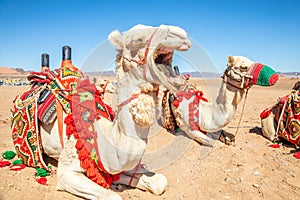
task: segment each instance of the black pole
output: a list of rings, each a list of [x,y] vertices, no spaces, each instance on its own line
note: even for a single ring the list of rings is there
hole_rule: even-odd
[[[41,67],[49,67],[49,54],[45,53],[44,52],[41,56]]]
[[[174,66],[174,69],[175,73],[177,76],[181,74],[180,73],[178,66]]]
[[[49,54],[45,53],[44,52],[41,56],[41,71],[44,72],[49,71],[50,69],[49,65],[50,61],[49,58]]]
[[[71,60],[71,47],[67,46],[64,46],[62,49],[62,54],[63,52],[62,57],[63,61],[66,60]]]

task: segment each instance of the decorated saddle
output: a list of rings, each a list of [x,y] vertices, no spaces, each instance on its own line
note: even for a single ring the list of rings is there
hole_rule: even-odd
[[[300,145],[300,90],[293,89],[290,94],[283,97],[279,99],[277,104],[275,104],[272,108],[268,108],[263,111],[260,115],[263,123],[265,121],[263,120],[268,120],[268,118],[273,114],[274,115],[272,119],[275,122],[273,127],[275,131],[274,133],[275,137],[274,140],[281,138],[285,139],[289,142],[294,144],[299,147]],[[273,111],[276,110],[275,114]],[[276,108],[278,109],[273,109]]]
[[[45,169],[50,170],[43,160],[42,151],[42,141],[38,129],[37,109],[38,105],[37,106],[38,97],[41,92],[43,88],[35,87],[16,97],[14,101],[14,105],[11,111],[11,121],[12,137],[13,141],[17,154],[27,166],[40,167]]]
[[[47,124],[52,123],[56,118],[56,106],[58,102],[65,112],[70,115],[77,104],[81,103],[82,106],[87,106],[89,114],[83,115],[81,121],[84,122],[84,119],[99,119],[100,117],[104,117],[112,121],[115,115],[111,107],[104,103],[100,96],[100,92],[85,78],[81,71],[74,71],[67,67],[61,67],[63,68],[48,72],[32,72],[28,77],[28,79],[31,83],[31,88],[27,91],[15,98],[13,107],[11,110],[11,125],[13,142],[18,155],[22,159],[24,164],[31,167],[39,167],[51,171],[44,161],[42,143],[41,137],[38,126],[40,122]],[[91,88],[93,89],[92,96],[84,100],[84,103],[78,100],[83,100],[82,98],[78,98],[78,88],[83,96],[87,94],[83,90],[85,89],[91,92]],[[87,138],[91,141],[94,141],[95,135],[89,135],[88,132],[82,132],[87,135],[80,135],[80,137]],[[69,134],[74,133],[76,129],[73,126],[72,132],[69,125],[66,133]],[[108,187],[95,177],[91,180],[98,180],[98,184]],[[88,172],[94,176],[98,174],[93,167],[93,173]],[[92,161],[100,164],[99,158]],[[86,123],[75,123],[79,126]],[[87,164],[87,162],[82,162],[83,166]],[[85,144],[87,144],[82,140],[78,140]],[[94,154],[93,158],[98,155],[99,154]],[[96,149],[94,146],[95,151],[91,152],[96,153]],[[88,104],[94,101],[94,104]],[[82,157],[85,154],[81,153]],[[72,112],[75,114],[78,112]],[[94,145],[88,145],[91,147]]]
[[[176,121],[176,116],[174,112],[173,114],[173,110],[172,107],[176,108],[175,109],[179,107],[180,103],[185,99],[186,100],[190,100],[189,107],[189,123],[193,131],[194,130],[200,131],[205,134],[206,132],[202,131],[199,125],[199,101],[203,101],[207,102],[208,100],[203,96],[203,92],[199,90],[198,90],[196,86],[188,82],[188,80],[190,76],[186,74],[185,80],[186,78],[186,82],[183,88],[178,92],[174,94],[171,94],[168,90],[164,91],[164,95],[162,99],[162,111],[161,120],[163,127],[170,131],[174,131],[175,129],[179,127]]]

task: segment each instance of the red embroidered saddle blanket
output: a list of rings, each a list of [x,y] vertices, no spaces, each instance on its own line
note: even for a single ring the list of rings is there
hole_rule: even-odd
[[[40,88],[35,87],[20,95],[18,95],[14,101],[14,105],[11,111],[11,124],[13,144],[14,144],[17,154],[23,161],[25,165],[33,167],[39,167],[51,171],[45,163],[42,154],[42,142],[41,137],[38,130],[37,107],[37,102],[40,91],[41,92]]]
[[[59,101],[66,112],[71,114],[71,105],[70,107],[71,100],[70,96],[83,77],[81,72],[72,73],[70,70],[65,67],[51,72],[34,72],[29,75],[28,79],[31,83],[32,87],[21,95],[19,95],[15,98],[13,107],[11,110],[11,125],[13,142],[18,155],[22,159],[24,164],[31,167],[40,167],[50,171],[50,170],[44,161],[42,154],[43,153],[42,142],[38,126],[39,120],[44,123],[51,123],[56,117],[56,101]],[[95,91],[96,94],[93,98],[95,102],[94,110],[97,114],[97,118],[102,117],[113,120],[114,114],[112,108],[104,103],[100,96],[100,92]]]
[[[279,99],[277,104],[272,107],[277,107],[277,113],[275,113],[275,117],[274,119],[275,123],[277,126],[273,128],[277,128],[278,125],[278,127],[277,134],[277,139],[282,138],[288,141],[289,142],[294,144],[299,147],[300,145],[300,91],[298,90],[293,90],[290,94],[283,97]],[[269,116],[271,112],[272,108],[268,108],[263,111],[260,115],[261,119],[263,119]]]
[[[283,112],[284,112],[282,117],[280,121],[278,122],[279,124],[278,136],[283,138],[299,147],[300,145],[300,91],[293,90],[286,100],[286,105],[284,108]]]
[[[180,104],[183,100],[187,100],[190,101],[188,110],[189,114],[189,123],[192,130],[195,130],[200,131],[205,134],[206,134],[206,132],[201,130],[200,126],[199,125],[199,102],[202,101],[209,101],[203,96],[203,92],[198,90],[195,86],[189,83],[187,83],[184,88],[175,94],[170,94],[170,92],[165,90],[164,95],[162,101],[162,114],[161,119],[163,127],[167,129],[168,130],[173,131],[177,128],[179,127],[176,122],[176,117],[172,110],[172,105],[173,107],[178,108]]]

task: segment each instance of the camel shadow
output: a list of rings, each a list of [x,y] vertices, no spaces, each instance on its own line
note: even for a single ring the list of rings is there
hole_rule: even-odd
[[[267,138],[268,137],[263,136],[262,132],[262,128],[257,126],[252,128],[251,128],[249,132],[250,133],[256,134],[266,139],[270,142],[273,142],[271,141]],[[283,146],[287,148],[295,148],[295,145],[280,137],[277,142],[281,144]],[[290,153],[291,154],[296,152],[300,150],[298,149],[293,149],[295,150],[291,150]]]
[[[249,133],[256,134],[261,136],[264,137],[262,134],[262,128],[257,126],[254,127],[249,130]]]

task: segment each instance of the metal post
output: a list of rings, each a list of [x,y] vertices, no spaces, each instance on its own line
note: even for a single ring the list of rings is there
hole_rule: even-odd
[[[50,71],[49,62],[50,64],[49,58],[49,54],[45,53],[44,52],[41,56],[41,71],[44,72]]]

